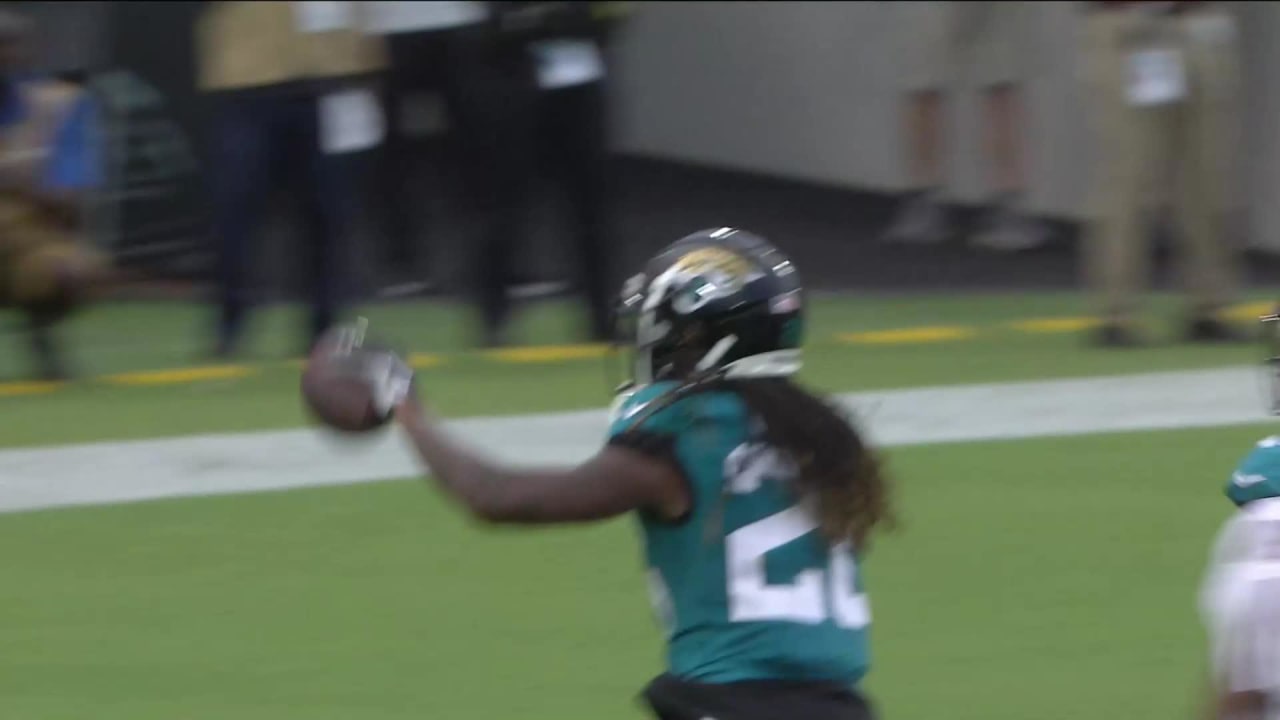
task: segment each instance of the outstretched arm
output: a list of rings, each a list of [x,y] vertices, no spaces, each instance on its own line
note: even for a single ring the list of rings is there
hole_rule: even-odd
[[[420,458],[440,486],[479,519],[493,523],[528,524],[583,522],[608,518],[634,510],[645,510],[671,520],[686,514],[692,502],[688,487],[675,463],[623,445],[610,444],[586,462],[571,468],[527,470],[507,468],[455,441],[437,419],[419,403],[414,392],[414,372],[394,352],[365,346],[366,323],[362,320],[351,326],[340,328],[331,352],[340,357],[346,373],[367,385],[375,411],[384,417],[394,417],[410,438]]]
[[[419,455],[441,488],[478,518],[490,523],[529,524],[582,522],[605,519],[636,510],[647,510],[668,519],[684,515],[691,502],[684,479],[672,464],[625,447],[610,445],[580,465],[568,468],[524,470],[505,467],[464,447],[451,438],[439,421],[411,397],[396,407],[396,419],[411,439]]]

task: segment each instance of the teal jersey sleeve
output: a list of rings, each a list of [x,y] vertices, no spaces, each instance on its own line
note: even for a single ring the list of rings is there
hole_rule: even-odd
[[[721,492],[723,484],[722,467],[726,454],[746,439],[748,421],[744,405],[735,394],[717,391],[697,392],[677,398],[671,396],[680,388],[676,383],[666,382],[645,386],[614,403],[608,441],[672,461],[689,482],[695,505],[702,505]]]
[[[682,447],[681,460],[685,465],[696,461],[696,456],[709,447],[718,452],[722,450],[715,441],[726,432],[737,437],[746,431],[746,413],[741,401],[730,393],[713,391],[693,393],[676,399],[671,396],[680,388],[677,383],[665,382],[646,386],[616,400],[611,412],[609,438],[611,442],[628,435],[642,435],[656,442]]]
[[[1261,440],[1243,459],[1236,468],[1227,483],[1225,493],[1232,502],[1239,506],[1255,500],[1280,496],[1280,436],[1273,436]]]
[[[679,402],[672,403],[668,396],[677,390],[678,385],[669,382],[648,385],[619,396],[615,401],[610,413],[609,438],[615,438],[629,431],[642,431],[648,433],[675,435],[681,430],[679,421],[684,409],[679,407]],[[655,406],[664,404],[655,411]]]

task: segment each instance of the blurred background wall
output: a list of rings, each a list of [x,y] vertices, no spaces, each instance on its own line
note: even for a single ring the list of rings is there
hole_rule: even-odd
[[[893,2],[642,2],[617,46],[613,98],[616,147],[625,154],[745,171],[851,189],[894,192],[905,182],[900,153]],[[88,68],[122,69],[160,93],[164,115],[188,141],[200,134],[200,102],[191,89],[190,24],[200,3],[13,2],[38,20],[49,46],[43,64],[58,71]],[[1077,70],[1080,26],[1079,3],[1057,1],[1037,3],[1031,90],[1032,206],[1038,212],[1066,219],[1082,218],[1093,154]],[[1245,79],[1244,150],[1239,172],[1248,243],[1280,251],[1280,205],[1274,197],[1280,178],[1280,2],[1232,2],[1241,19]],[[963,201],[980,200],[979,137],[974,93],[960,92],[954,98],[950,177],[953,192]],[[191,223],[195,209],[184,205],[179,218],[156,222]]]
[[[899,97],[895,74],[894,2],[827,3],[823,2],[649,2],[638,13],[619,50],[617,127],[620,146],[624,151],[860,188],[893,190],[904,182],[896,118]],[[1092,150],[1077,70],[1081,25],[1078,2],[1037,2],[1031,89],[1032,206],[1045,214],[1076,219],[1084,212]],[[1240,16],[1244,44],[1246,160],[1242,172],[1251,242],[1280,249],[1280,205],[1275,201],[1280,169],[1280,2],[1232,3]],[[961,92],[954,99],[957,110],[951,129],[951,184],[959,199],[979,200],[981,177],[975,95]]]
[[[37,2],[13,2],[4,4],[19,8],[36,22],[41,50],[36,60],[39,69],[54,72],[76,71],[99,65],[107,61],[110,51],[108,35],[105,31],[113,3],[96,1],[72,2],[41,1]]]

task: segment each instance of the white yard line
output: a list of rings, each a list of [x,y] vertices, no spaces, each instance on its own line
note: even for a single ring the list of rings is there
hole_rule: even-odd
[[[311,429],[293,430],[0,451],[0,512],[136,501],[170,497],[227,494],[374,481],[415,475],[420,470],[404,440],[393,432],[358,441],[339,441]],[[842,395],[877,443],[890,446],[1070,435],[1105,432],[1232,425],[1266,421],[1258,368],[1231,368],[1085,379],[926,388]],[[606,424],[604,411],[578,412],[459,420],[451,425],[462,438],[515,463],[573,462],[590,454],[600,443]]]

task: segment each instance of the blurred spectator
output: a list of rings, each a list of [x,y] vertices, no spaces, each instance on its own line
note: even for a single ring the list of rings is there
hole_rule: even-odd
[[[448,115],[449,127],[459,153],[458,176],[467,210],[466,227],[477,235],[465,244],[468,254],[474,252],[479,273],[477,294],[485,322],[485,344],[499,344],[499,328],[505,325],[506,301],[493,301],[491,273],[506,270],[513,239],[524,236],[523,205],[532,176],[536,91],[532,78],[532,67],[523,45],[500,33],[493,2],[455,4],[450,15],[468,19],[442,34],[430,31],[430,43],[398,42],[394,27],[408,27],[407,12],[398,8],[390,15],[371,15],[367,28],[390,35],[392,44],[415,51],[404,57],[406,73],[416,87],[438,79]],[[407,215],[394,216],[406,209],[404,187],[388,192],[393,225],[400,222],[402,238],[409,232]],[[390,158],[382,179],[383,187],[404,184],[402,158]],[[505,294],[505,277],[499,283],[498,295]],[[413,248],[411,237],[400,249]],[[482,22],[470,21],[478,10]]]
[[[1029,14],[1035,6],[1025,2],[957,2],[923,1],[896,3],[907,75],[904,123],[911,189],[883,239],[892,243],[935,244],[949,239],[952,229],[944,197],[945,115],[944,92],[958,78],[982,90],[982,119],[989,188],[994,194],[987,214],[972,242],[975,246],[1004,251],[1025,250],[1045,243],[1044,225],[1025,216],[1026,163],[1025,152],[1026,135],[1023,92]],[[959,67],[966,77],[956,78]]]
[[[1238,133],[1236,107],[1239,79],[1236,33],[1233,17],[1221,4],[1205,2],[1088,2],[1085,62],[1100,148],[1094,219],[1086,254],[1087,266],[1100,296],[1105,322],[1096,340],[1107,346],[1131,345],[1139,340],[1132,326],[1136,297],[1148,274],[1151,251],[1144,215],[1149,193],[1156,189],[1171,208],[1185,276],[1194,303],[1184,331],[1191,341],[1220,341],[1240,338],[1216,313],[1236,294],[1236,253],[1228,236],[1227,170]]]
[[[69,374],[52,336],[55,324],[76,306],[94,280],[105,278],[106,261],[85,244],[82,232],[85,195],[100,182],[99,139],[96,134],[96,109],[91,96],[76,84],[29,73],[31,27],[23,17],[0,10],[0,302],[21,309],[41,377],[52,380],[65,378]]]
[[[355,188],[341,159],[344,154],[370,148],[381,139],[381,118],[374,98],[367,88],[368,77],[384,67],[384,50],[380,39],[363,34],[365,4],[352,2],[229,2],[211,2],[199,18],[197,56],[200,88],[214,94],[212,172],[215,225],[218,245],[221,306],[215,354],[225,357],[237,351],[248,315],[252,235],[261,226],[266,203],[275,188],[284,186],[300,195],[303,213],[303,234],[309,246],[312,288],[310,338],[312,342],[336,320],[347,278],[343,244],[351,231]]]
[[[414,178],[427,148],[423,144],[410,142],[402,125],[408,103],[416,93],[443,102],[449,123],[455,131],[474,132],[485,126],[482,110],[472,99],[467,86],[484,81],[474,77],[474,65],[480,58],[470,48],[489,13],[485,2],[455,1],[403,1],[369,2],[368,29],[384,36],[390,60],[381,98],[388,129],[378,175],[377,200],[387,244],[387,260],[402,287],[424,285],[416,275],[421,250],[420,235],[414,231],[415,220],[422,219],[424,202],[414,194]]]
[[[628,2],[493,2],[494,20],[501,43],[528,67],[525,81],[536,89],[532,127],[512,134],[532,146],[517,150],[520,165],[514,170],[528,172],[539,166],[563,193],[568,209],[573,249],[579,264],[579,285],[588,300],[590,338],[597,340],[608,339],[613,286],[606,235],[608,199],[606,93],[607,72],[605,50],[616,24],[629,10]],[[488,345],[502,344],[511,304],[506,287],[516,255],[515,243],[530,236],[523,216],[518,231],[491,234],[485,246],[481,266],[481,300]],[[525,177],[513,184],[523,204],[531,188]]]

